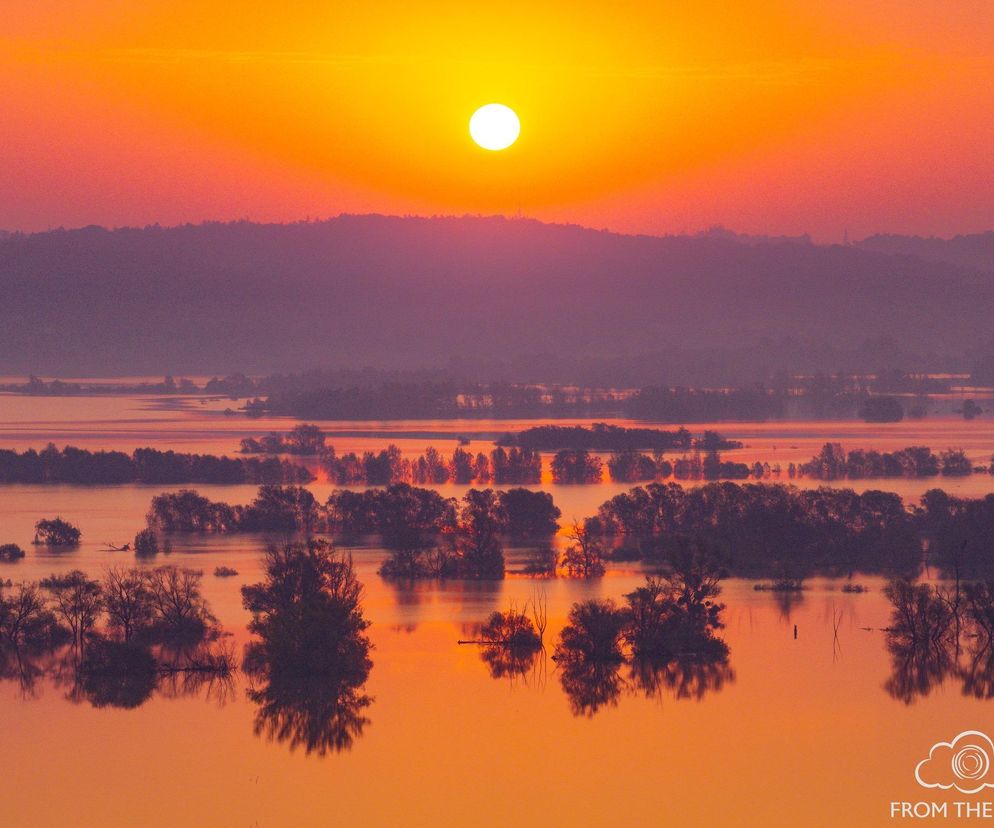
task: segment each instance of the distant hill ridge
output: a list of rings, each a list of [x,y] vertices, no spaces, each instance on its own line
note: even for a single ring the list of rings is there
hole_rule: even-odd
[[[994,273],[994,230],[981,233],[958,235],[950,239],[884,234],[873,235],[855,244],[860,249],[894,255],[910,255],[929,262],[944,262],[971,269]]]
[[[404,367],[441,365],[455,359],[509,358],[524,354],[610,359],[680,348],[708,347],[738,349],[757,340],[789,338],[821,347],[852,348],[869,339],[887,338],[902,348],[923,352],[960,352],[986,336],[994,297],[993,281],[979,270],[898,250],[875,251],[873,239],[850,246],[821,246],[802,238],[747,242],[713,233],[696,236],[629,236],[574,226],[496,217],[426,218],[347,215],[325,221],[279,225],[243,222],[112,230],[89,228],[9,236],[0,242],[0,373],[80,374],[296,370],[317,365]]]

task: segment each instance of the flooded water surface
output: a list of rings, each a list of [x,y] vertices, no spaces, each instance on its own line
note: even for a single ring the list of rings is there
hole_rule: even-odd
[[[994,730],[994,680],[979,667],[923,666],[887,647],[891,610],[878,577],[856,575],[867,592],[843,592],[841,580],[811,579],[802,593],[757,592],[751,580],[723,581],[725,662],[676,664],[642,675],[625,664],[583,683],[573,680],[550,656],[573,603],[590,597],[620,600],[644,581],[642,565],[614,563],[604,577],[587,581],[510,576],[499,582],[388,582],[376,573],[386,553],[375,545],[357,544],[351,549],[364,590],[373,666],[354,696],[342,703],[315,686],[292,698],[264,698],[252,678],[238,671],[230,680],[167,676],[130,705],[120,693],[81,690],[59,670],[56,654],[34,663],[6,664],[0,686],[2,824],[16,825],[271,826],[452,824],[856,826],[892,824],[890,802],[924,798],[913,771],[934,743],[970,729]],[[41,448],[45,442],[127,450],[143,446],[232,454],[241,438],[292,424],[223,416],[224,402],[165,407],[155,400],[121,397],[71,399],[0,397],[0,447]],[[25,559],[0,565],[0,577],[18,583],[77,568],[97,577],[116,564],[135,565],[134,555],[104,548],[133,539],[159,486],[22,486],[0,486],[0,543],[17,542],[29,551]],[[994,445],[992,422],[949,421],[872,426],[852,423],[726,424],[708,426],[745,443],[734,460],[806,461],[828,440],[853,448],[956,447],[989,464]],[[167,563],[204,570],[204,595],[239,653],[250,639],[239,587],[262,580],[264,536],[174,537],[171,551],[145,566]],[[322,423],[339,452],[397,444],[415,454],[431,444],[449,452],[457,435],[469,438],[475,450],[521,422]],[[525,604],[539,593],[549,601],[544,651],[509,670],[487,660],[479,645],[461,644],[491,612]],[[602,501],[629,486],[548,486],[566,519],[591,515]],[[29,545],[35,520],[58,514],[81,526],[81,546],[63,553]],[[954,481],[872,481],[913,500],[932,485],[975,496],[994,490],[989,474]],[[196,486],[211,498],[246,504],[255,486]],[[928,799],[952,802],[963,795],[928,791]],[[310,486],[321,501],[332,487],[320,481]],[[220,565],[236,569],[234,577],[214,577]]]

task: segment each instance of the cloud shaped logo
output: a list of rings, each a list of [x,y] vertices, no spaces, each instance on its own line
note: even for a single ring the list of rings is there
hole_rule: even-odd
[[[962,732],[950,742],[938,742],[930,749],[928,757],[919,762],[915,769],[915,777],[919,784],[926,788],[955,789],[961,793],[972,794],[987,788],[994,788],[994,741],[984,733],[970,730]]]

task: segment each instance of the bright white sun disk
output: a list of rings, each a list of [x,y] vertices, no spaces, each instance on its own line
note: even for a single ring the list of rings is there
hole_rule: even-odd
[[[472,115],[469,125],[469,129],[472,139],[482,148],[495,151],[505,149],[513,144],[518,138],[520,131],[520,122],[515,112],[507,106],[497,103],[492,103],[481,107]]]

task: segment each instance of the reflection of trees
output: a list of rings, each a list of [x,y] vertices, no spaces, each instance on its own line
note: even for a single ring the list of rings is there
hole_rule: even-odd
[[[668,660],[638,659],[630,664],[629,683],[634,692],[641,692],[648,698],[660,698],[665,694],[677,699],[689,699],[700,700],[710,693],[720,692],[726,684],[734,683],[735,673],[729,661],[727,647],[717,647],[714,653],[695,655],[686,655]]]
[[[370,721],[363,713],[373,700],[361,691],[373,664],[369,658],[370,643],[364,633],[368,625],[361,608],[362,586],[356,578],[351,557],[337,554],[326,542],[310,540],[305,544],[291,543],[266,550],[266,581],[242,588],[244,606],[254,615],[249,628],[260,640],[247,646],[243,668],[253,681],[247,696],[258,705],[254,731],[275,741],[321,755],[350,748]]]
[[[568,698],[571,711],[574,716],[593,717],[603,706],[616,706],[624,683],[618,671],[619,661],[602,661],[579,658],[565,661],[561,666],[560,679],[562,687]]]
[[[772,591],[772,594],[778,610],[779,616],[784,622],[789,622],[794,608],[801,604],[804,600],[804,593],[799,589],[777,589]]]
[[[544,662],[545,652],[540,648],[533,648],[511,647],[499,645],[486,645],[481,648],[480,654],[483,661],[487,664],[491,677],[495,679],[507,678],[513,680],[517,678],[524,678],[536,672],[540,653]]]
[[[0,645],[0,680],[14,681],[18,686],[19,691],[24,698],[34,698],[37,694],[37,680],[45,674],[45,668],[37,652],[32,652],[25,648],[4,646]]]
[[[663,577],[647,577],[645,584],[625,596],[626,606],[619,608],[611,601],[587,601],[574,604],[553,655],[561,669],[560,679],[574,714],[591,716],[604,704],[616,704],[621,691],[659,698],[664,692],[678,699],[700,699],[735,679],[728,661],[729,648],[716,632],[723,627],[721,616],[725,606],[719,602],[721,570],[704,554],[688,547],[676,557]],[[628,664],[628,677],[622,680],[619,670]]]
[[[636,658],[620,662],[600,662],[584,660],[571,660],[561,666],[560,681],[574,715],[592,717],[603,706],[616,706],[622,693],[660,699],[666,696],[676,699],[691,699],[700,700],[710,693],[716,693],[735,680],[735,673],[728,659],[727,649],[718,648],[714,653],[687,655],[667,659],[659,658]],[[622,676],[620,668],[627,663],[627,675]]]
[[[246,669],[253,681],[248,690],[248,698],[258,706],[255,721],[255,733],[280,743],[288,743],[292,751],[302,746],[307,754],[314,753],[320,756],[349,749],[370,721],[365,712],[372,702],[372,698],[361,691],[369,673],[370,662],[363,660],[343,668],[340,672],[320,675],[296,675],[270,670],[259,648],[249,648],[246,657]]]
[[[141,706],[156,692],[168,698],[202,695],[222,705],[232,699],[234,690],[233,657],[230,651],[207,642],[181,647],[153,647],[135,642],[125,642],[93,636],[87,641],[85,652],[81,654],[79,645],[42,648],[0,649],[0,680],[15,680],[26,697],[34,697],[39,680],[49,680],[55,688],[63,690],[66,699],[74,703],[86,702],[97,708],[110,707],[129,709]]]
[[[895,699],[909,704],[930,694],[933,688],[941,684],[956,668],[955,652],[948,641],[930,641],[914,642],[889,632],[886,645],[891,657],[891,674],[884,684],[884,689]]]
[[[892,605],[891,624],[887,631],[886,647],[891,657],[891,674],[883,686],[892,697],[908,704],[926,696],[950,677],[960,679],[963,694],[983,699],[994,698],[994,583],[961,584],[958,580],[951,586],[914,585],[907,581],[899,580],[891,583],[885,591]]]
[[[994,650],[990,645],[990,640],[981,644],[972,646],[966,655],[966,660],[960,671],[964,695],[972,696],[979,699],[989,699],[994,698]]]

